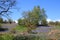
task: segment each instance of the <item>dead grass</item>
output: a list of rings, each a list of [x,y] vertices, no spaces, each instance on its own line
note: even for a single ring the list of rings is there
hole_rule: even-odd
[[[55,40],[60,40],[60,30],[56,30],[58,29],[54,30],[50,30],[52,31],[48,33],[49,38]]]

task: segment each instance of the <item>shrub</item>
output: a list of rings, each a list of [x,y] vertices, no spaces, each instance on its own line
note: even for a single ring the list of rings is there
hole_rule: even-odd
[[[42,36],[30,35],[18,35],[12,40],[46,40],[46,38]]]
[[[0,18],[0,23],[3,23],[3,18]]]
[[[2,34],[4,35],[0,35],[0,40],[13,40],[13,37],[15,37],[11,34]]]
[[[0,22],[0,29],[2,25],[1,24]]]
[[[0,40],[4,40],[2,36],[0,36]]]

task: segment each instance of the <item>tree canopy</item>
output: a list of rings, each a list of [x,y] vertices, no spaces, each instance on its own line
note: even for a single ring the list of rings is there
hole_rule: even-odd
[[[26,11],[22,13],[23,17],[23,19],[19,19],[18,22],[18,24],[22,24],[26,26],[27,27],[29,28],[27,29],[31,29],[36,27],[39,23],[40,20],[42,24],[47,25],[46,17],[47,19],[45,12],[45,10],[40,8],[40,6],[36,6],[32,9],[34,10],[28,11]]]
[[[30,22],[34,22],[31,24],[36,24],[34,25],[38,24],[39,21],[43,22],[43,20],[46,22],[48,21],[46,21],[47,15],[46,16],[45,11],[43,7],[41,10],[40,6],[35,6],[32,11],[24,12],[23,13],[23,18]],[[46,24],[47,24],[48,23],[46,23]]]

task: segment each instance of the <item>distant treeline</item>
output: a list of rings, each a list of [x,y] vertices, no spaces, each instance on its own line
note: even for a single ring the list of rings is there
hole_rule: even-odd
[[[12,20],[11,19],[5,20],[2,19],[4,18],[0,18],[0,23],[11,23],[9,24],[14,23],[16,22]]]
[[[51,21],[47,24],[52,25],[58,26],[59,25],[60,27],[60,22],[58,21],[52,22],[54,21]]]

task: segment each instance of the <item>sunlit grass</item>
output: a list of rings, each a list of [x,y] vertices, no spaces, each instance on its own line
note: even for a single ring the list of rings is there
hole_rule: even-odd
[[[22,32],[27,31],[27,27],[23,26],[18,26],[20,25],[16,26],[16,28],[13,28],[16,30],[20,32]]]
[[[59,29],[60,31],[60,26],[58,25],[56,26],[55,26],[51,29]]]
[[[56,26],[56,29],[60,29],[60,26]]]

